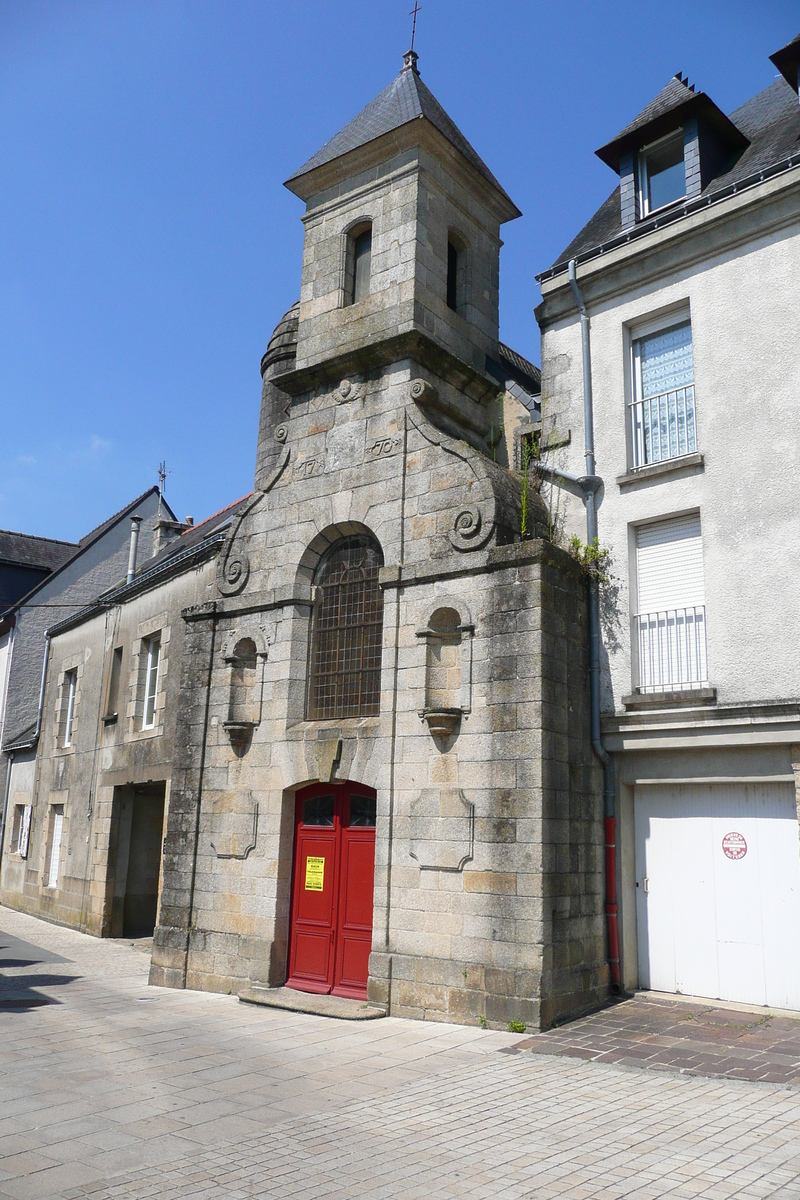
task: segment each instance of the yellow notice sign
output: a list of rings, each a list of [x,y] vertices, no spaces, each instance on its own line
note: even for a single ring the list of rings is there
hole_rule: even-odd
[[[325,857],[319,857],[309,856],[306,861],[305,890],[323,891],[324,887],[324,877]]]

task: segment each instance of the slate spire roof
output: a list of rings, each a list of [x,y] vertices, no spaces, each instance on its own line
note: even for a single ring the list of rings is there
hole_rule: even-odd
[[[421,79],[417,67],[417,53],[408,50],[404,56],[404,66],[393,82],[368,104],[345,126],[293,174],[287,182],[287,186],[305,174],[417,119],[426,118],[488,182],[513,204],[500,184]]]

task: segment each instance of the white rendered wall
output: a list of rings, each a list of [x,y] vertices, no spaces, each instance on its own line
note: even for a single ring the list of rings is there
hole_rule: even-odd
[[[631,578],[634,524],[698,509],[701,516],[707,609],[709,678],[721,704],[795,697],[800,691],[796,646],[800,617],[800,522],[796,513],[800,480],[800,336],[800,226],[795,195],[795,221],[768,229],[762,216],[747,241],[747,215],[738,214],[737,244],[718,250],[720,230],[696,233],[693,262],[670,274],[665,268],[667,241],[655,250],[645,238],[639,258],[603,269],[592,262],[578,272],[590,310],[597,470],[606,484],[599,512],[599,541],[612,550],[615,573],[621,578],[616,649],[607,629],[604,641],[608,660],[604,708],[621,707],[621,698],[632,691],[629,614],[635,610],[635,582]],[[625,412],[630,395],[630,325],[689,304],[694,350],[698,450],[704,457],[704,469],[620,487],[615,480],[629,469]],[[580,329],[573,302],[570,317],[543,329],[543,412],[546,423],[571,432],[571,445],[557,454],[558,465],[583,474],[583,409]],[[566,528],[585,537],[585,517],[579,501],[567,500]],[[545,283],[545,313],[552,310],[553,286]],[[679,247],[671,252],[674,262],[682,258]]]

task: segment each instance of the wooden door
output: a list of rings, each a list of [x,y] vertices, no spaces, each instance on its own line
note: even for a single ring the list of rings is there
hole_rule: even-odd
[[[372,934],[375,833],[375,792],[354,783],[329,785],[318,784],[302,790],[296,799],[295,838],[288,986],[305,991],[365,999]]]

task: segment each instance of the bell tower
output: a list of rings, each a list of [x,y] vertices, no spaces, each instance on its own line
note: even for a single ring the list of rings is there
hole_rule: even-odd
[[[409,50],[397,78],[313,156],[285,184],[305,202],[305,238],[294,378],[281,381],[288,391],[299,391],[313,376],[381,365],[411,356],[447,376],[486,378],[486,356],[497,353],[500,226],[521,214],[494,176],[422,81],[415,51]]]

